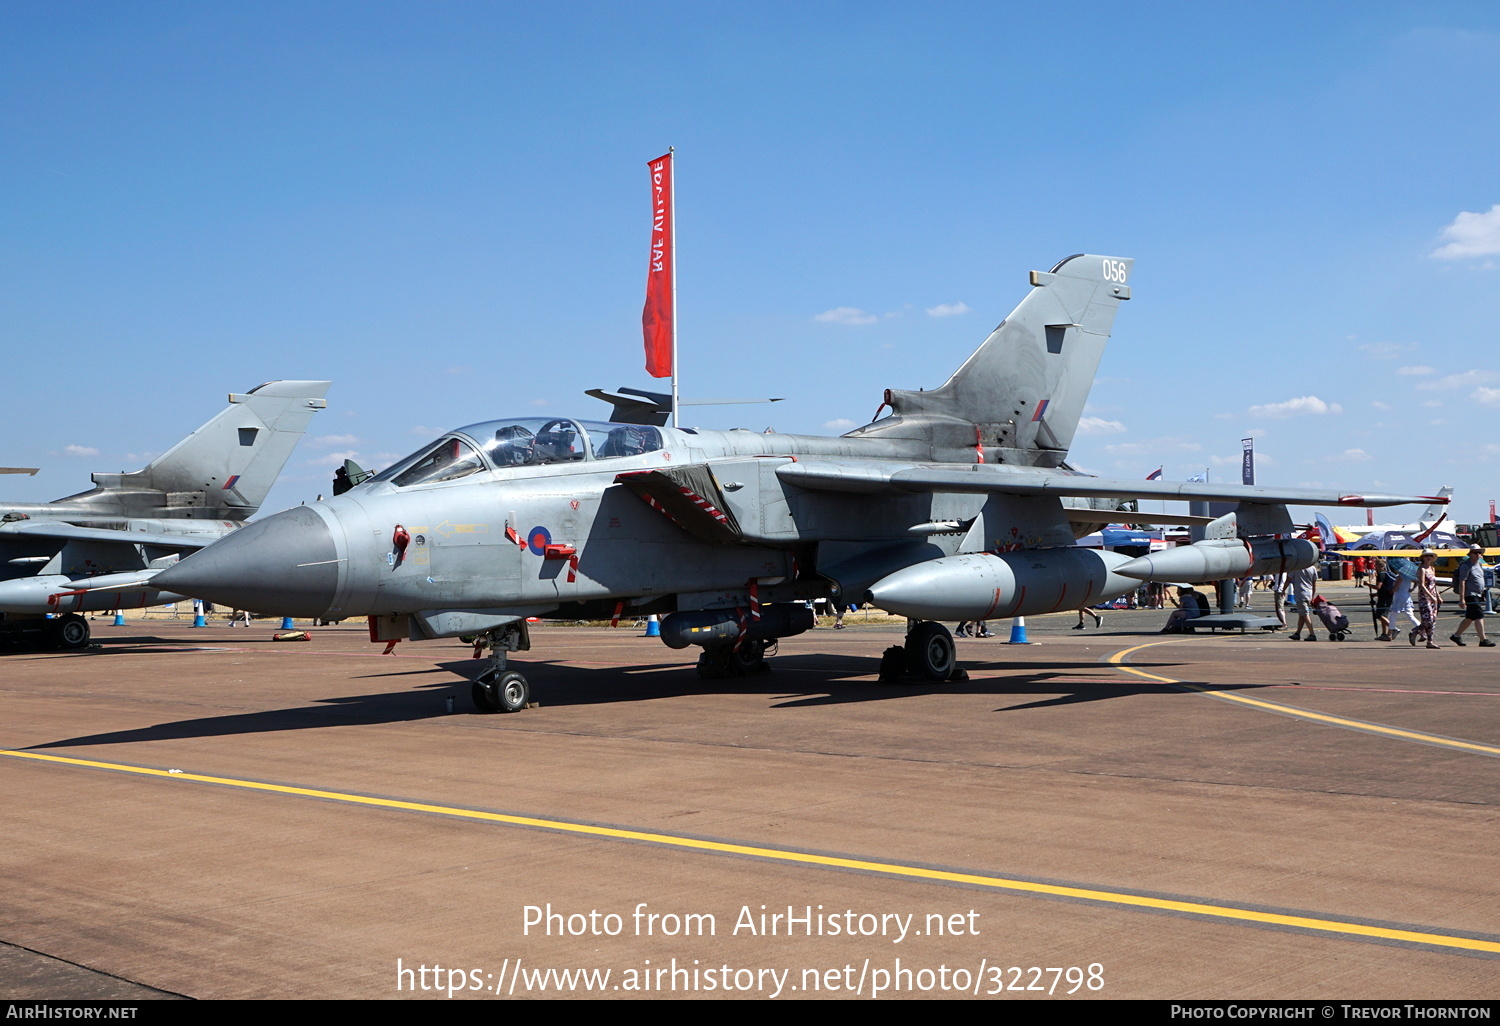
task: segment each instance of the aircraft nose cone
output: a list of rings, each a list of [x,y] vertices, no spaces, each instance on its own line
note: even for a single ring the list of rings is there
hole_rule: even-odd
[[[296,507],[251,524],[210,545],[155,576],[153,587],[267,615],[315,617],[326,612],[336,596],[339,581],[337,556],[333,536],[323,518],[311,507]]]

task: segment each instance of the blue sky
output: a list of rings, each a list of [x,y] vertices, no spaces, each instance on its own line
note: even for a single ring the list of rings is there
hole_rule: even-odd
[[[1027,291],[1026,272],[1080,251],[1135,257],[1133,300],[1121,310],[1073,458],[1097,474],[1238,477],[1239,439],[1256,436],[1261,483],[1430,493],[1454,485],[1456,520],[1480,520],[1500,485],[1500,9],[1493,4],[713,3],[11,3],[0,12],[1,323],[5,345],[0,463],[44,467],[36,478],[0,478],[6,498],[44,500],[86,488],[88,471],[135,469],[221,408],[224,395],[273,378],[331,378],[330,398],[267,504],[268,511],[315,497],[344,453],[377,467],[452,426],[508,415],[605,415],[586,387],[645,386],[639,330],[649,217],[645,161],[677,146],[681,347],[685,395],[786,395],[782,404],[689,410],[692,425],[836,434],[870,418],[884,388],[937,386]]]

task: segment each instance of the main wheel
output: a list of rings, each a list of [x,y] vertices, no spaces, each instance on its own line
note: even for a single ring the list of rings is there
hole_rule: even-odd
[[[909,670],[917,677],[934,682],[947,680],[956,668],[956,650],[951,634],[943,624],[933,621],[924,621],[917,624],[909,634],[905,646]]]
[[[68,614],[54,621],[49,631],[53,646],[60,651],[77,651],[87,648],[90,641],[91,631],[87,620],[77,614]]]
[[[733,676],[750,676],[769,672],[769,668],[763,656],[767,646],[764,641],[746,640],[737,650],[731,649],[726,657]]]
[[[697,674],[699,678],[709,680],[726,678],[732,675],[725,650],[718,648],[701,651],[697,664]]]

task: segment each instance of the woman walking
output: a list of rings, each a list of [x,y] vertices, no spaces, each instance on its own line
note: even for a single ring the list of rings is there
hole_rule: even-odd
[[[1409,643],[1415,648],[1419,635],[1424,641],[1427,649],[1439,648],[1432,641],[1438,609],[1441,601],[1436,581],[1434,566],[1436,554],[1433,550],[1427,549],[1421,553],[1417,578],[1412,584],[1419,621],[1418,625],[1409,635]]]

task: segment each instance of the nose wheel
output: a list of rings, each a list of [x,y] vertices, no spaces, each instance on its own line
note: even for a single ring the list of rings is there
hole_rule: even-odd
[[[471,692],[474,703],[481,712],[490,713],[504,712],[509,713],[518,712],[526,708],[530,700],[529,684],[523,675],[514,671],[499,671],[492,669],[484,672],[473,682]]]

